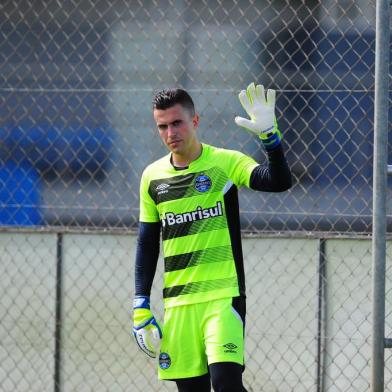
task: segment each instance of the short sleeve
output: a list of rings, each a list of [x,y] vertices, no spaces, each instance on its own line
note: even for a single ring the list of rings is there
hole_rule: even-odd
[[[159,215],[156,204],[151,197],[149,193],[149,186],[150,182],[149,177],[144,170],[141,180],[140,185],[140,209],[139,222],[159,222],[160,220]]]
[[[253,158],[242,153],[237,151],[231,151],[230,166],[229,173],[230,171],[230,177],[234,184],[239,188],[244,186],[249,188],[250,181],[251,175],[254,169],[259,165]]]

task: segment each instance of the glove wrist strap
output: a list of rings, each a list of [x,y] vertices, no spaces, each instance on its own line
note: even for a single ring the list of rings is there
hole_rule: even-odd
[[[135,296],[133,302],[133,309],[150,309],[150,298],[151,297],[147,296],[137,295],[139,296]]]
[[[276,125],[274,125],[270,126],[270,127],[266,129],[261,131],[261,134],[267,134],[274,130],[275,126]]]
[[[259,135],[264,147],[267,151],[270,151],[276,148],[281,142],[282,137],[280,131],[276,128],[272,128],[271,132],[266,133],[264,132]]]

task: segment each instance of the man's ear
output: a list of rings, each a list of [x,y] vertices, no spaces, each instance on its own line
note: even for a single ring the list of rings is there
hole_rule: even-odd
[[[194,128],[198,128],[199,124],[199,117],[198,113],[195,113],[195,114],[192,119],[192,121]]]

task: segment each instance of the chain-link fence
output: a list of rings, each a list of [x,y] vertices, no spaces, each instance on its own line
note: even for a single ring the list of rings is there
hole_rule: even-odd
[[[132,265],[138,216],[138,187],[143,167],[166,153],[157,134],[151,111],[152,94],[161,88],[178,86],[189,90],[201,117],[199,135],[202,142],[242,151],[262,162],[266,160],[259,141],[234,125],[233,117],[244,114],[236,95],[253,80],[277,90],[277,115],[295,185],[286,193],[272,194],[241,190],[240,199],[248,293],[246,385],[250,391],[368,391],[370,374],[370,262],[371,200],[375,30],[375,2],[362,0],[291,1],[251,0],[49,1],[10,0],[0,3],[0,198],[2,302],[0,310],[0,382],[4,391],[62,390],[67,391],[108,390],[172,390],[173,385],[156,383],[154,365],[138,354],[129,337],[129,309],[133,286]],[[160,315],[159,273],[153,295]],[[391,325],[387,311],[387,333]]]
[[[287,156],[294,174],[294,187],[285,195],[263,195],[244,192],[242,196],[243,228],[248,231],[285,230],[314,230],[366,232],[370,230],[374,72],[374,4],[364,1],[296,1],[228,1],[197,2],[177,1],[88,2],[8,1],[1,5],[1,140],[2,179],[6,182],[1,220],[3,224],[65,225],[99,227],[136,227],[138,212],[138,185],[142,168],[166,152],[157,136],[151,113],[152,92],[164,87],[181,86],[191,91],[201,116],[200,138],[207,143],[245,151],[261,161],[265,159],[257,140],[236,127],[232,119],[243,112],[236,95],[251,81],[258,81],[278,90],[277,117],[286,141]]]
[[[139,351],[130,336],[129,310],[133,271],[130,267],[135,248],[136,239],[135,235],[111,234],[81,234],[23,233],[18,232],[0,234],[2,253],[0,268],[2,279],[0,367],[1,391],[175,391],[174,383],[158,382],[156,374],[156,362],[146,357]],[[248,292],[244,383],[249,391],[368,391],[370,383],[370,343],[371,321],[370,314],[371,240],[355,238],[321,239],[307,237],[244,236],[244,247]],[[161,282],[158,278],[152,294],[152,304],[157,317],[162,320]],[[391,369],[387,365],[385,374],[387,386],[392,380]],[[391,315],[387,313],[387,335],[391,332]],[[157,275],[161,276],[163,262],[160,262]],[[388,257],[392,256],[392,249],[389,243]],[[391,292],[389,279],[387,298]],[[387,362],[392,359],[389,353],[386,358]]]

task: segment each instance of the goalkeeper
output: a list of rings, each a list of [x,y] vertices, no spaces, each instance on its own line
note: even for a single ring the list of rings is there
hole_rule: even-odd
[[[258,191],[281,192],[291,188],[291,174],[284,155],[281,138],[275,117],[275,91],[270,89],[265,93],[263,86],[252,83],[239,94],[240,101],[249,118],[235,117],[236,124],[259,137],[268,157],[268,164],[262,166],[241,152],[217,148],[199,141],[197,134],[199,120],[192,99],[186,91],[179,89],[161,90],[153,99],[153,114],[160,136],[170,153],[150,165],[143,172],[140,187],[140,224],[136,255],[133,333],[140,348],[151,357],[158,357],[159,379],[175,381],[179,392],[206,392],[211,390],[211,384],[215,392],[246,391],[242,382],[244,363],[245,283],[237,189],[244,186]],[[150,292],[157,264],[161,234],[164,254],[164,288],[163,293],[165,312],[163,324],[159,324],[150,309]]]

